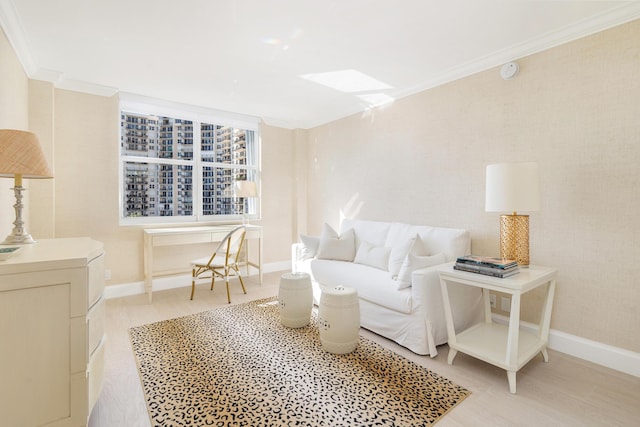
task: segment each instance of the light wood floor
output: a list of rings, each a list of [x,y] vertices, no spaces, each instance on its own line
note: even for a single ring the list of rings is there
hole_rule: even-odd
[[[505,371],[460,353],[450,367],[446,360],[448,349],[446,345],[439,347],[439,355],[435,358],[420,356],[366,330],[361,330],[361,334],[383,345],[470,390],[473,393],[437,423],[439,427],[468,426],[640,426],[640,378],[627,375],[554,351],[549,351],[549,363],[544,363],[541,356],[537,356],[517,373],[517,395],[509,394]],[[190,287],[154,292],[153,304],[148,304],[145,295],[108,300],[106,311],[107,344],[104,388],[90,418],[90,427],[130,427],[150,425],[128,334],[128,328],[161,320],[178,317],[227,305],[224,286],[221,282],[212,293],[206,284],[197,286],[194,301],[189,300]],[[232,282],[232,305],[277,295],[280,273],[265,274],[264,282],[261,287],[254,276],[246,279],[247,295],[243,295],[237,281]]]

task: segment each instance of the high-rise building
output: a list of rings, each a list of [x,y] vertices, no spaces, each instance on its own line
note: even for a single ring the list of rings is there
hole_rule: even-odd
[[[202,173],[201,182],[202,193],[200,203],[203,215],[225,215],[242,214],[245,205],[243,200],[233,196],[234,181],[247,179],[247,168],[234,168],[235,164],[247,166],[247,132],[253,137],[253,132],[229,127],[167,117],[121,112],[121,148],[124,161],[123,188],[123,213],[125,217],[189,216],[194,214],[194,183],[195,161],[200,161]],[[194,159],[194,132],[199,132],[199,147],[200,159]],[[177,164],[162,159],[194,161],[191,165]],[[155,159],[147,162],[140,158]]]

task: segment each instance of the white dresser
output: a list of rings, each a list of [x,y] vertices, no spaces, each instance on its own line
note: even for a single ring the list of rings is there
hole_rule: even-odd
[[[102,243],[88,238],[67,238],[59,239],[41,240],[34,244],[24,246],[12,257],[0,263],[0,424],[8,426],[84,426],[102,388],[104,361],[104,252]]]

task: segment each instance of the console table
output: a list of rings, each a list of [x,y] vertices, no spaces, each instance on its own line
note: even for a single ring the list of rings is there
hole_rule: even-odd
[[[218,242],[222,241],[230,231],[239,225],[217,225],[215,226],[181,227],[171,228],[144,229],[144,259],[145,291],[148,295],[149,303],[152,303],[152,283],[154,275],[162,275],[173,274],[184,272],[184,270],[167,270],[159,272],[153,272],[153,247],[185,245]],[[250,265],[257,268],[259,273],[259,281],[262,285],[262,227],[255,225],[245,225],[246,229],[245,241],[245,254],[247,273]],[[248,243],[246,240],[254,240],[258,239],[258,259],[257,263],[250,261],[248,257]]]
[[[548,267],[534,266],[520,269],[520,273],[507,278],[497,278],[480,274],[454,270],[452,262],[439,269],[449,345],[448,363],[452,364],[458,351],[492,364],[506,370],[511,394],[516,392],[516,372],[537,354],[541,352],[546,363],[548,360],[547,346],[557,270]],[[455,283],[482,288],[484,311],[484,321],[456,334],[448,291],[448,283]],[[520,330],[520,309],[521,295],[540,286],[546,286],[546,293],[537,333],[532,333]],[[491,290],[511,295],[510,317],[508,326],[492,322],[490,299]]]

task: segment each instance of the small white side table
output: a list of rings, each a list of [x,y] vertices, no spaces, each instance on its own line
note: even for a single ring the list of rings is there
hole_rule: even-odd
[[[359,342],[360,320],[360,315],[358,295],[356,289],[341,286],[337,286],[333,288],[323,288],[322,290],[318,312],[319,335],[322,347],[325,351],[336,354],[344,354],[349,353],[355,350]]]
[[[454,262],[440,267],[439,272],[447,327],[449,348],[448,363],[452,364],[458,351],[492,364],[506,370],[511,394],[516,392],[516,372],[541,351],[545,362],[548,362],[547,346],[557,270],[548,267],[534,266],[520,269],[519,274],[506,278],[498,278],[453,269]],[[482,288],[484,308],[484,322],[479,323],[457,334],[455,332],[452,311],[447,287],[448,283],[455,283]],[[532,333],[520,330],[520,305],[521,295],[540,286],[546,286],[547,291],[541,315],[537,333]],[[511,295],[510,317],[508,326],[491,322],[490,294],[491,290]]]
[[[278,297],[281,323],[286,327],[297,328],[303,327],[309,324],[313,305],[313,300],[312,287],[309,274],[305,273],[286,273],[281,276]]]

